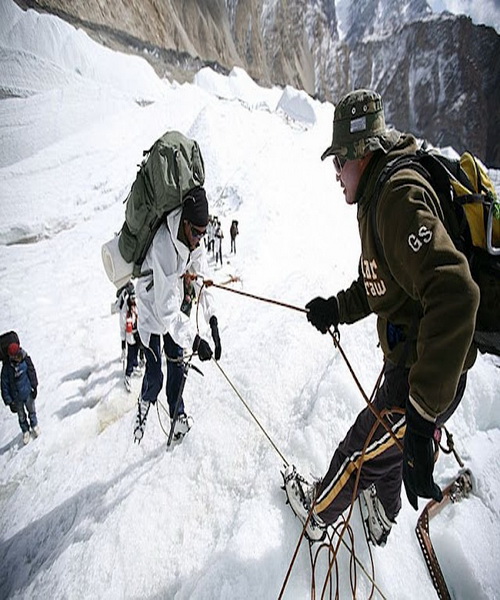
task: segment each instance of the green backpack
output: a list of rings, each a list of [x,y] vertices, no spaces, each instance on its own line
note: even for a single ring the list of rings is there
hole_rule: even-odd
[[[132,276],[137,277],[141,275],[141,267],[155,234],[166,216],[173,210],[181,205],[186,194],[194,188],[203,186],[205,178],[204,163],[198,143],[176,131],[168,131],[156,141],[150,149],[146,151],[135,180],[126,199],[126,210],[125,221],[119,236],[118,247],[124,260],[134,264]]]
[[[479,161],[471,154],[466,152],[458,159],[449,159],[436,153],[422,149],[414,155],[404,155],[390,161],[379,176],[371,205],[371,218],[377,246],[380,256],[384,255],[381,242],[378,236],[376,226],[376,206],[383,186],[391,176],[401,169],[412,169],[422,175],[432,186],[440,200],[442,213],[441,218],[455,246],[467,256],[473,278],[480,288],[480,303],[477,314],[474,341],[481,352],[494,354],[500,356],[500,204],[493,183]]]

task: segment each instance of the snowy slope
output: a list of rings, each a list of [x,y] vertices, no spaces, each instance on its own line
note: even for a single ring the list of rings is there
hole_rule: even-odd
[[[214,362],[200,365],[205,377],[190,373],[184,397],[196,424],[183,444],[166,452],[165,411],[151,412],[143,444],[133,445],[132,432],[140,380],[134,380],[134,394],[127,394],[122,383],[118,321],[109,311],[116,292],[101,269],[100,248],[122,224],[124,199],[144,150],[166,129],[176,128],[199,140],[205,161],[212,212],[221,218],[225,232],[223,269],[214,270],[214,281],[223,282],[231,275],[242,278],[233,288],[301,307],[316,294],[328,295],[349,284],[357,272],[359,249],[355,211],[346,206],[330,166],[318,159],[330,139],[333,106],[316,102],[290,90],[257,88],[240,70],[225,79],[209,71],[200,72],[194,85],[169,84],[158,79],[146,62],[108,51],[57,18],[22,12],[11,0],[0,1],[0,134],[0,267],[2,276],[0,330],[16,329],[36,365],[40,381],[37,403],[42,436],[23,449],[17,419],[5,408],[0,413],[0,598],[171,599],[277,599],[300,534],[299,523],[284,502],[280,473],[284,459],[306,474],[323,475],[334,449],[364,403],[344,363],[328,339],[316,332],[299,312],[215,289],[223,349],[220,370]],[[466,398],[450,423],[459,452],[476,477],[476,491],[470,499],[443,512],[431,526],[436,549],[454,598],[499,598],[500,424],[499,370],[492,359],[481,357],[471,374]],[[386,598],[408,599],[436,597],[413,532],[417,516],[406,501],[386,547],[374,551],[376,583]],[[382,363],[371,318],[341,331],[344,349],[367,392],[372,388]],[[306,548],[301,549],[283,598],[310,598],[310,568]],[[358,559],[368,568],[369,560],[356,507],[352,521]],[[444,485],[458,470],[453,458],[442,456],[437,467],[438,481]],[[351,598],[346,549],[341,549],[340,598]],[[229,225],[234,217],[240,222],[237,255],[229,255]],[[368,598],[371,584],[359,569],[356,598]],[[324,560],[318,572],[318,582],[325,576]]]

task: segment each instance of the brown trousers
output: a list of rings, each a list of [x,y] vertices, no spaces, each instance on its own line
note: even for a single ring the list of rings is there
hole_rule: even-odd
[[[315,511],[328,524],[334,523],[340,515],[351,503],[357,473],[361,470],[356,496],[371,485],[375,484],[378,496],[389,519],[394,520],[401,507],[402,463],[402,452],[396,445],[391,435],[379,424],[369,442],[362,460],[362,450],[377,419],[367,406],[361,411],[344,439],[339,445],[332,458],[328,471],[319,485]],[[374,406],[379,412],[383,410],[404,409],[409,396],[408,369],[386,362],[383,381],[375,395]],[[397,438],[403,440],[406,427],[404,414],[394,412],[383,418]],[[455,410],[464,394],[466,382],[466,372],[460,378],[455,399],[445,413],[440,416],[437,425],[442,425]]]

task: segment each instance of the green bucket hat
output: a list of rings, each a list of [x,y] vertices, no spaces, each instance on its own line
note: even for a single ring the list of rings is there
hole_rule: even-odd
[[[387,153],[397,142],[402,134],[395,130],[388,130],[386,126],[381,96],[376,91],[360,89],[349,93],[342,98],[335,107],[333,123],[333,136],[332,143],[321,156],[321,161],[332,155],[337,155],[352,160],[363,158],[369,151],[381,150]]]

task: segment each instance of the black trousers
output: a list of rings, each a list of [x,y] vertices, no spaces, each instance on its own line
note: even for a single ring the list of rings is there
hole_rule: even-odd
[[[162,388],[163,382],[163,378],[161,358],[161,336],[156,334],[151,334],[149,347],[145,348],[146,364],[145,374],[143,379],[141,393],[142,399],[154,404]],[[163,338],[164,349],[167,357],[167,372],[166,393],[170,416],[173,417],[175,405],[177,401],[183,377],[183,368],[180,361],[183,355],[183,351],[182,347],[176,344],[168,332]],[[184,414],[184,403],[182,398],[179,407],[178,414]]]
[[[361,411],[344,439],[339,445],[333,456],[328,470],[319,487],[316,502],[316,511],[327,524],[334,523],[340,515],[351,503],[355,481],[359,470],[361,470],[357,494],[375,483],[378,496],[389,519],[394,520],[401,507],[402,464],[402,452],[396,445],[392,437],[382,425],[378,424],[367,447],[363,461],[361,460],[362,450],[376,420],[370,409],[367,407]],[[383,410],[404,409],[409,395],[409,369],[385,362],[383,381],[376,394],[373,403],[378,412]],[[383,419],[402,444],[406,427],[404,414],[392,412]],[[437,425],[441,425],[453,414],[464,394],[466,382],[466,372],[460,378],[455,399],[447,410],[438,420]]]
[[[126,376],[130,376],[132,373],[134,368],[138,366],[138,362],[137,357],[138,357],[139,345],[138,343],[132,344],[127,343],[127,358],[125,374]]]

